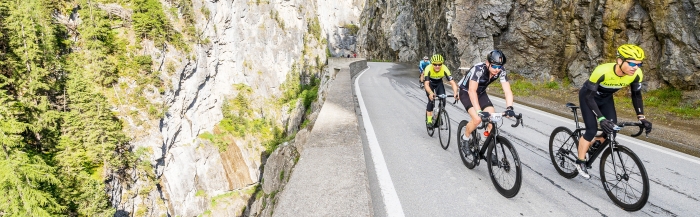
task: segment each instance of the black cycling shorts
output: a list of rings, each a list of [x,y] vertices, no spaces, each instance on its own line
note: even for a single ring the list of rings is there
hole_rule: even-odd
[[[442,83],[442,79],[439,80],[439,82],[433,82],[431,78],[429,85],[430,89],[434,92],[436,96],[435,97],[437,97],[437,95],[445,94],[444,84]],[[431,101],[432,100],[428,100],[426,111],[433,111],[434,105],[435,104],[434,102],[435,98]],[[429,94],[426,90],[426,96],[429,97]]]
[[[464,107],[468,112],[469,108],[473,107],[471,100],[470,100],[468,92],[460,88],[460,100]],[[487,107],[493,107],[493,105],[488,96],[486,93],[482,93],[484,94],[478,94],[478,98],[479,106],[480,104],[482,110]]]
[[[598,129],[598,123],[597,118],[591,109],[586,102],[585,95],[587,91],[585,86],[579,91],[579,101],[582,119],[583,119],[586,129],[583,138],[588,141],[592,141],[596,134]],[[617,123],[616,111],[614,103],[613,94],[603,98],[596,97],[598,96],[593,96],[595,101],[603,116],[607,119],[611,120],[615,123]]]

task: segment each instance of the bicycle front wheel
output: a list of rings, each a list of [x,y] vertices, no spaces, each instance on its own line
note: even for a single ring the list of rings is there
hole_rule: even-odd
[[[460,122],[458,127],[457,140],[460,157],[464,165],[469,169],[473,169],[476,165],[476,163],[479,159],[476,157],[478,152],[478,147],[476,143],[476,134],[475,136],[476,129],[472,133],[472,143],[468,143],[462,139],[462,138],[465,133],[466,126],[468,123],[468,121],[464,120]]]
[[[514,197],[519,191],[521,186],[522,178],[521,162],[516,151],[510,142],[505,137],[498,136],[496,139],[495,144],[491,144],[488,149],[486,159],[490,176],[493,183],[499,193],[506,198]]]
[[[552,164],[560,175],[568,179],[575,178],[578,174],[574,162],[577,156],[578,140],[568,128],[564,127],[558,127],[551,134],[549,142],[549,152]]]
[[[438,126],[438,132],[441,145],[444,150],[445,150],[449,147],[451,130],[449,117],[447,112],[443,109],[441,109],[439,115],[438,113],[438,118],[437,122]]]
[[[609,147],[603,154],[601,158],[600,169],[600,174],[602,183],[607,194],[613,202],[624,210],[629,211],[637,211],[644,207],[649,197],[649,182],[646,170],[638,156],[625,146],[617,145],[612,152]]]
[[[431,137],[434,135],[434,127],[433,127],[434,125],[433,124],[427,125],[426,123],[426,127],[428,135]],[[427,122],[427,119],[426,120]]]

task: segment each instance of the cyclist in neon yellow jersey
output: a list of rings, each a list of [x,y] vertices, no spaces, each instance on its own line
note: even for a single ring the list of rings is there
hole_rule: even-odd
[[[641,92],[641,83],[643,79],[642,66],[642,61],[645,57],[644,52],[641,47],[631,44],[624,44],[617,48],[617,57],[615,63],[608,63],[597,66],[587,81],[583,85],[579,93],[579,101],[581,109],[581,114],[585,124],[586,128],[585,134],[579,139],[578,152],[578,158],[576,162],[576,167],[580,175],[586,179],[590,178],[586,166],[586,153],[593,142],[594,136],[597,141],[602,143],[607,136],[596,137],[597,129],[597,125],[600,124],[604,134],[614,133],[613,129],[617,122],[616,113],[614,103],[613,94],[624,87],[630,86],[632,102],[634,108],[638,119],[644,126],[648,134],[652,129],[652,124],[645,118],[643,110],[643,102]]]
[[[434,102],[434,98],[436,95],[445,94],[445,91],[442,79],[445,78],[449,81],[454,93],[454,98],[459,100],[459,93],[450,71],[447,66],[443,65],[444,59],[441,54],[436,54],[431,57],[431,64],[425,67],[423,71],[424,77],[424,88],[429,100],[427,105],[426,116],[426,123],[428,126],[432,125],[432,112],[435,104]]]

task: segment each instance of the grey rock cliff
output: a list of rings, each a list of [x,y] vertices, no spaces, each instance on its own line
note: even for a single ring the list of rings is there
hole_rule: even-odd
[[[647,56],[644,69],[647,89],[654,89],[668,85],[681,89],[700,89],[700,24],[700,1],[678,1],[662,2],[647,0],[634,1],[592,0],[460,0],[448,1],[426,0],[409,1],[399,0],[368,0],[361,19],[361,27],[357,45],[367,57],[403,61],[418,61],[420,56],[438,53],[445,55],[451,68],[467,67],[484,60],[487,53],[493,49],[502,49],[508,57],[508,69],[530,78],[545,79],[569,77],[576,85],[581,84],[597,64],[614,61],[615,47],[625,43],[635,43],[645,49]]]
[[[265,117],[290,133],[297,132],[305,116],[298,100],[294,109],[276,107],[270,103],[282,95],[281,85],[292,71],[300,69],[302,74],[315,74],[323,78],[328,71],[313,71],[326,62],[326,44],[321,43],[325,38],[309,39],[309,22],[315,19],[320,23],[322,36],[347,23],[357,23],[362,3],[355,0],[329,1],[299,0],[243,1],[224,0],[220,1],[191,1],[192,7],[195,12],[195,25],[201,44],[191,44],[192,51],[188,54],[170,47],[163,49],[155,48],[148,40],[144,41],[144,52],[152,56],[158,68],[172,63],[176,69],[174,74],[162,73],[161,78],[170,86],[164,95],[150,94],[151,102],[163,102],[168,109],[164,117],[159,120],[145,120],[148,124],[138,126],[127,120],[129,131],[139,132],[132,142],[133,150],[145,150],[146,154],[139,161],[150,164],[151,168],[130,170],[123,174],[114,174],[109,182],[112,204],[118,209],[117,216],[145,215],[150,216],[196,216],[206,213],[216,216],[228,216],[239,215],[256,199],[253,194],[259,189],[263,175],[262,166],[265,162],[264,147],[260,138],[248,135],[241,138],[232,138],[223,152],[208,141],[198,137],[205,132],[213,132],[215,127],[223,118],[222,107],[225,101],[240,93],[235,85],[244,85],[251,88],[250,105],[254,117]],[[292,146],[282,145],[280,151],[273,152],[269,157],[272,164],[266,170],[277,173],[268,176],[279,176],[279,171],[289,171],[296,153]],[[318,110],[323,99],[327,78],[323,79],[318,97],[319,101],[312,106]],[[261,187],[267,195],[270,188],[280,188],[284,185],[270,181]],[[166,11],[181,6],[179,2],[161,1]],[[169,13],[176,29],[182,29],[182,19]],[[354,47],[353,43],[346,43],[345,47]],[[338,46],[335,41],[330,46]],[[313,113],[309,118],[314,119]]]

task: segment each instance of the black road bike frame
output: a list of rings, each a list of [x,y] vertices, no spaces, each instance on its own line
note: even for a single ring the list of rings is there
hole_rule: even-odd
[[[435,128],[439,127],[439,125],[441,118],[441,113],[443,112],[447,112],[445,111],[446,99],[448,97],[454,97],[453,95],[449,95],[441,94],[442,95],[437,95],[434,97],[438,98],[433,100],[439,100],[438,105],[439,110],[437,113],[432,115],[436,116],[435,120],[433,120],[433,124],[432,124],[431,128]]]
[[[609,149],[613,150],[618,144],[615,137],[617,132],[625,126],[639,126],[639,131],[635,134],[629,136],[636,137],[642,134],[644,127],[641,123],[627,122],[621,122],[615,125],[619,126],[615,128],[615,132],[607,134],[606,139],[602,144],[594,142],[591,146],[587,151],[589,158],[586,164],[587,168],[592,168],[592,166],[597,157],[606,150],[606,145]],[[578,139],[583,135],[581,132],[587,129],[580,126],[577,110],[579,107],[571,103],[567,103],[566,106],[571,109],[574,114],[576,128],[571,135],[563,144],[567,144],[568,139],[576,139],[572,143],[578,145]],[[577,161],[566,154],[565,157],[572,161]],[[615,155],[611,155],[613,164],[616,163],[615,159]],[[578,157],[578,153],[568,153],[573,155]],[[619,162],[622,164],[622,169],[626,168],[623,162]],[[562,146],[559,151],[564,150]],[[620,159],[619,152],[617,158]],[[602,131],[602,129],[597,129],[598,131]]]
[[[481,125],[476,128],[481,129],[487,128],[488,124],[492,124],[492,127],[487,138],[485,139],[483,144],[481,148],[478,153],[478,158],[481,159],[474,162],[478,166],[480,161],[482,159],[487,160],[485,155],[488,147],[491,145],[496,145],[496,141],[495,139],[498,135],[498,125],[496,122],[492,122],[489,117],[481,117],[482,120]],[[516,123],[511,125],[511,127],[516,127],[522,124],[523,120],[522,119],[522,113],[515,116],[516,120]],[[501,151],[505,157],[505,149],[501,146]],[[498,159],[498,154],[496,151],[496,159]]]

